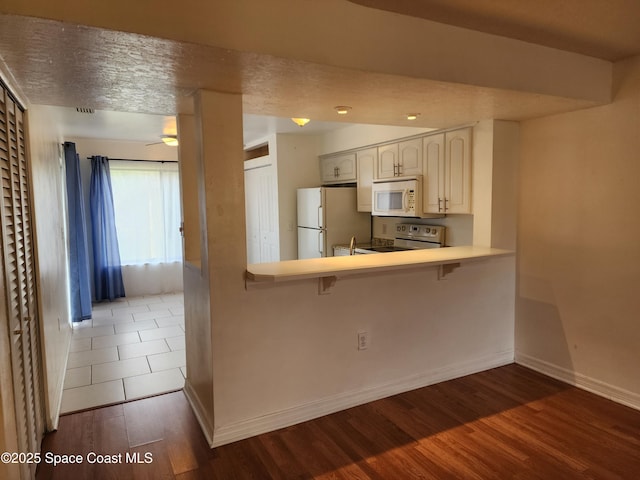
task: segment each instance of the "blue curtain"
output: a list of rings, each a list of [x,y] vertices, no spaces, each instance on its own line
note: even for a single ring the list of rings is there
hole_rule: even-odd
[[[86,219],[80,170],[79,157],[76,152],[75,143],[67,142],[64,145],[66,172],[67,196],[69,223],[69,246],[70,250],[69,263],[70,298],[72,321],[77,322],[91,318],[91,296],[89,266],[87,244]]]
[[[91,161],[91,168],[90,203],[92,225],[94,269],[94,285],[96,301],[109,300],[125,296],[116,229],[108,159],[101,156],[92,156]]]

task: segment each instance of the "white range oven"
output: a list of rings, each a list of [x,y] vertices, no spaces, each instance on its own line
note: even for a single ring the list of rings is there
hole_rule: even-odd
[[[352,254],[362,254],[381,253],[401,251],[423,249],[441,248],[445,246],[445,235],[446,227],[435,225],[411,224],[396,224],[393,245],[375,246],[364,248],[356,248]],[[336,255],[349,255],[349,249],[347,248],[345,253],[336,253]]]

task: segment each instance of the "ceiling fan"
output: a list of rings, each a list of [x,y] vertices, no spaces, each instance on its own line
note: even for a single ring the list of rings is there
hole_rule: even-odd
[[[178,140],[177,135],[173,134],[164,134],[160,136],[161,141],[148,144],[145,146],[148,146],[160,144],[164,144],[170,146],[178,146]]]

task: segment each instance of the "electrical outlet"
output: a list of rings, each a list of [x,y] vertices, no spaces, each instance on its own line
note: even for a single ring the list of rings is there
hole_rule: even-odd
[[[368,332],[358,332],[358,350],[365,350],[368,348],[369,344],[369,336]]]

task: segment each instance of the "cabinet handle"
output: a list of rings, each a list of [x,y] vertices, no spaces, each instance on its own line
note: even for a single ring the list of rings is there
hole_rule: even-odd
[[[12,332],[16,335],[22,335],[23,331],[22,329],[17,329]]]
[[[442,205],[441,207],[442,200],[439,196],[438,201],[438,211],[441,212],[442,210]]]
[[[446,197],[444,200],[444,211],[446,212],[448,209],[447,204],[448,200]]]

